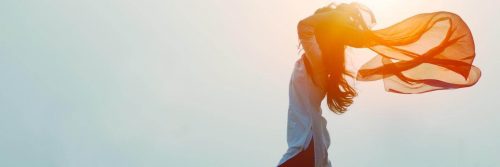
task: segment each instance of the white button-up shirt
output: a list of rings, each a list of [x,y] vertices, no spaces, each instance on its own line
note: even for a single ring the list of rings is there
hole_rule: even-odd
[[[322,86],[315,85],[305,68],[303,59],[306,57],[301,57],[296,63],[290,80],[289,91],[289,101],[287,135],[288,150],[283,156],[278,165],[280,165],[302,151],[309,147],[309,144],[312,139],[314,140],[314,146],[315,167],[330,167],[331,163],[328,159],[328,155],[327,151],[330,144],[330,139],[329,134],[326,128],[327,123],[324,117],[322,116],[321,103],[325,96],[325,92]],[[305,52],[305,56],[307,56],[311,63],[312,69],[321,59],[321,53],[314,36],[314,29],[311,25],[299,24],[298,31],[300,40]],[[318,69],[314,75],[321,75],[322,70]],[[326,82],[323,80],[315,80],[318,82]],[[309,57],[314,57],[312,61]]]

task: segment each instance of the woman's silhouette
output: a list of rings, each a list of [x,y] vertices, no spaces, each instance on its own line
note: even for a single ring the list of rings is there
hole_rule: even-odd
[[[375,23],[375,18],[372,12],[364,6],[357,3],[330,5],[319,9],[312,15],[298,22],[298,36],[305,53],[296,61],[289,85],[289,103],[287,129],[287,137],[288,149],[279,162],[278,167],[320,167],[331,166],[327,151],[330,144],[330,138],[326,126],[327,122],[322,115],[321,103],[325,97],[329,109],[335,113],[343,114],[352,103],[357,93],[353,87],[347,82],[345,77],[355,77],[352,73],[345,69],[345,47],[368,48],[379,54],[360,68],[357,75],[355,79],[367,81],[383,79],[385,88],[388,92],[401,93],[422,93],[436,90],[460,88],[474,85],[480,77],[480,70],[472,64],[475,54],[472,36],[466,24],[457,15],[447,12],[439,12],[416,15],[390,27],[372,32],[371,28]]]

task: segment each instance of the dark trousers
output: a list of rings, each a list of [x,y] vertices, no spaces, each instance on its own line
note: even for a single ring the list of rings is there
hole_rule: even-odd
[[[278,167],[314,167],[315,163],[314,162],[314,143],[312,138],[308,148],[305,149],[307,150],[304,150],[295,156],[285,162],[281,165]]]

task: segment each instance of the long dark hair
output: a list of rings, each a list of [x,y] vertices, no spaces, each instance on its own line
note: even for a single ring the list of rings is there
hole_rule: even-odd
[[[356,90],[347,82],[346,77],[355,77],[352,73],[345,68],[345,52],[346,46],[344,38],[348,38],[350,37],[345,37],[341,30],[334,23],[328,22],[317,24],[315,31],[316,40],[321,51],[323,61],[324,62],[327,74],[326,88],[327,103],[330,110],[337,114],[341,114],[347,111],[347,108],[353,103],[353,99],[357,94]],[[329,6],[319,9],[314,13],[320,13],[335,10]],[[337,8],[341,6],[340,4]]]

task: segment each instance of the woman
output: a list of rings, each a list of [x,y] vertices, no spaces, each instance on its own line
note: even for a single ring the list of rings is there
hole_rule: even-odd
[[[305,52],[295,65],[290,84],[290,92],[287,134],[289,149],[280,162],[279,166],[332,166],[329,161],[327,152],[330,142],[329,134],[326,128],[326,121],[322,116],[321,103],[326,94],[328,107],[335,113],[343,113],[352,102],[352,98],[356,96],[356,92],[346,81],[344,75],[352,76],[345,68],[344,50],[346,46],[344,37],[346,26],[350,26],[348,16],[352,14],[353,6],[343,4],[338,6],[334,9],[330,5],[326,7],[318,9],[315,14],[299,22],[298,27],[299,38]]]
[[[475,54],[472,36],[466,24],[457,15],[446,12],[440,12],[416,15],[390,27],[372,32],[371,28],[375,23],[375,17],[369,9],[357,3],[335,5],[331,5],[319,9],[312,15],[300,21],[298,25],[298,36],[305,52],[295,64],[294,70],[290,80],[287,134],[288,149],[279,162],[278,167],[320,167],[331,166],[328,156],[327,150],[330,144],[329,134],[326,128],[326,120],[322,116],[321,103],[325,96],[329,109],[335,113],[340,114],[344,113],[352,102],[357,93],[353,87],[346,81],[346,76],[355,77],[345,69],[345,46],[368,48],[379,54],[360,68],[356,79],[364,81],[383,79],[387,91],[398,93],[422,93],[437,90],[459,88],[471,86],[477,82],[480,76],[480,70],[472,64]]]

